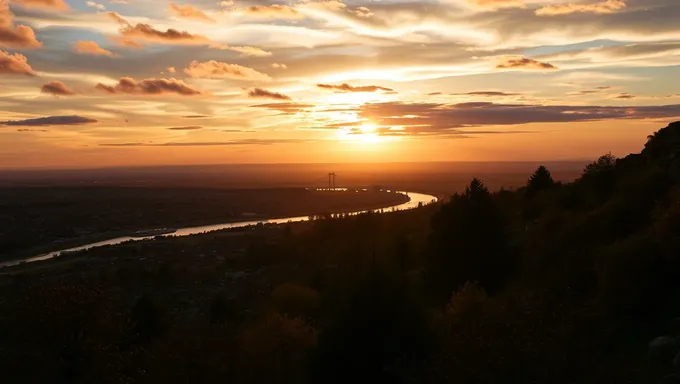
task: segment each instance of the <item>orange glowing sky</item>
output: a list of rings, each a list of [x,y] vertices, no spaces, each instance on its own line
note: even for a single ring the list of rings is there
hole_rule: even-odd
[[[344,1],[198,0],[184,1],[146,0],[0,0],[0,168],[52,167],[63,168],[125,165],[232,163],[553,160],[590,159],[609,151],[619,156],[639,150],[648,134],[680,118],[680,4],[677,0],[350,0]]]

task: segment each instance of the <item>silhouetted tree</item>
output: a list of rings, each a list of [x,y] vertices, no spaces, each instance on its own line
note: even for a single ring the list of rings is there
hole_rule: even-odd
[[[555,183],[549,171],[545,166],[541,165],[536,170],[531,176],[528,180],[526,186],[526,194],[530,197],[541,191],[549,188],[555,185]]]
[[[155,303],[147,294],[138,299],[132,308],[131,316],[134,326],[135,333],[141,342],[148,342],[162,334],[161,312]]]
[[[504,231],[504,223],[500,213],[486,186],[479,180],[474,178],[463,194],[455,194],[449,203],[443,205],[440,211],[433,216],[431,224],[430,247],[428,258],[428,280],[442,298],[446,298],[461,285],[468,281],[477,281],[488,291],[494,291],[502,285],[512,265],[511,257],[507,252]]]
[[[604,172],[612,170],[615,167],[617,159],[610,153],[608,153],[599,157],[597,161],[594,162],[587,165],[584,170],[584,175],[590,175]]]

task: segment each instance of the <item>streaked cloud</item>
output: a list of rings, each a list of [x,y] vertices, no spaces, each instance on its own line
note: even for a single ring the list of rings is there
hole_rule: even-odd
[[[117,84],[113,85],[107,85],[100,83],[96,85],[96,88],[111,94],[138,94],[153,95],[174,94],[184,96],[196,96],[203,93],[182,81],[174,78],[167,79],[161,78],[152,78],[139,81],[129,77],[124,77],[119,80]]]
[[[545,70],[554,70],[558,69],[555,65],[524,57],[522,58],[510,58],[505,60],[497,65],[496,68],[501,69],[522,69]]]
[[[174,14],[180,17],[200,20],[214,23],[215,21],[214,19],[208,16],[202,11],[190,5],[177,5],[174,3],[170,3],[169,8]]]
[[[280,144],[303,143],[313,141],[309,139],[244,139],[240,140],[223,141],[205,142],[175,142],[153,143],[134,142],[126,143],[114,143],[100,144],[101,146],[116,147],[192,147],[215,146],[230,146],[253,145],[269,145]]]
[[[121,36],[132,39],[138,39],[144,41],[167,44],[202,45],[208,44],[209,40],[205,36],[197,35],[184,31],[180,31],[172,28],[165,31],[158,30],[148,24],[141,24],[129,25],[125,26],[120,30]]]
[[[241,80],[262,81],[268,81],[272,79],[269,76],[254,69],[236,64],[230,64],[213,60],[205,62],[194,61],[190,63],[188,67],[184,69],[184,73],[189,76],[194,78],[231,79]]]
[[[290,100],[291,98],[281,93],[275,92],[260,88],[255,88],[248,91],[248,96],[252,98],[266,98],[280,100]]]
[[[241,9],[240,11],[248,15],[254,16],[271,18],[292,19],[300,19],[304,17],[300,12],[291,7],[286,5],[273,4],[271,5],[255,5]]]
[[[114,53],[106,49],[100,47],[96,42],[92,41],[77,41],[74,45],[74,49],[77,53],[93,55],[98,56],[106,56],[113,57]]]
[[[167,128],[168,130],[179,131],[189,131],[200,130],[204,127],[200,126],[184,126],[182,127],[173,127]]]
[[[317,84],[317,88],[332,90],[340,92],[376,92],[381,91],[390,92],[394,92],[394,89],[378,86],[373,85],[363,86],[353,86],[346,83],[337,85],[327,84]]]
[[[680,117],[680,105],[646,106],[579,106],[528,104],[502,104],[487,102],[473,102],[453,104],[388,102],[366,104],[360,107],[358,113],[359,117],[372,121],[378,126],[401,127],[408,133],[438,133],[467,126],[502,125],[512,125],[536,123],[557,123],[594,121],[624,119],[676,118]]]
[[[474,91],[472,92],[460,93],[456,93],[450,94],[456,96],[472,96],[493,97],[502,97],[515,96],[519,96],[522,94],[510,92],[494,91]]]
[[[41,9],[47,9],[61,11],[68,10],[69,8],[68,4],[63,0],[12,0],[12,3],[20,5],[25,7]]]
[[[577,13],[611,14],[627,8],[625,0],[605,0],[605,1],[593,3],[577,3],[555,4],[550,5],[540,8],[535,11],[535,14],[539,16],[553,16]]]
[[[0,125],[13,126],[51,126],[74,125],[79,125],[97,123],[97,120],[75,115],[70,116],[53,116],[21,120],[15,120],[0,122]]]
[[[41,92],[49,94],[56,96],[72,96],[77,94],[67,87],[63,82],[59,81],[51,81],[41,86]]]

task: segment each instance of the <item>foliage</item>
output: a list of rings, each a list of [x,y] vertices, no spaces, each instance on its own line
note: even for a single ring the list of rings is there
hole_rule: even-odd
[[[473,179],[463,194],[455,194],[448,203],[442,205],[441,210],[432,217],[432,231],[430,235],[430,243],[428,275],[437,293],[448,296],[454,290],[468,281],[475,281],[489,291],[497,290],[502,286],[513,267],[512,256],[508,250],[505,235],[505,221],[488,189],[477,179]]]
[[[477,178],[446,202],[409,211],[351,216],[325,215],[310,222],[232,233],[212,234],[91,250],[79,258],[12,270],[0,277],[0,366],[8,382],[132,382],[328,383],[354,381],[382,383],[653,383],[674,369],[669,362],[679,352],[671,348],[662,369],[652,369],[654,354],[648,354],[649,340],[678,331],[668,327],[680,314],[675,298],[680,286],[680,186],[671,175],[680,124],[673,124],[652,136],[641,153],[617,160],[609,154],[588,165],[580,178],[564,185],[555,184],[548,170],[540,166],[521,190],[492,193]]]

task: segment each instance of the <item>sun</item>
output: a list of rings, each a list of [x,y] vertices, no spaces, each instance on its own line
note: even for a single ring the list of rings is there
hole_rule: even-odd
[[[377,127],[373,124],[369,123],[366,123],[359,126],[360,131],[364,134],[374,133],[377,131]]]

